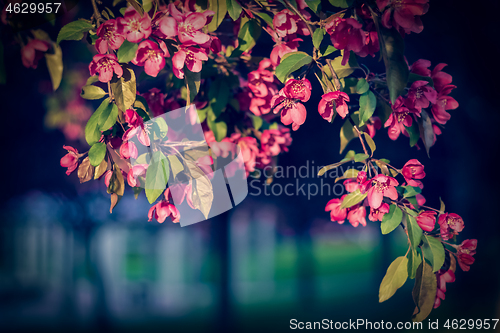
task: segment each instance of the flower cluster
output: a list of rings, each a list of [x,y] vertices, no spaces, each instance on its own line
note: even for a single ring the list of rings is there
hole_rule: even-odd
[[[275,95],[272,99],[271,106],[276,114],[281,113],[281,120],[283,124],[288,125],[292,124],[292,129],[297,130],[305,121],[307,115],[307,111],[305,107],[301,102],[306,102],[310,99],[311,93],[311,84],[308,79],[294,80],[296,79],[291,79],[286,82],[285,87],[280,90],[278,95]]]
[[[430,107],[432,115],[431,120],[436,135],[442,133],[436,123],[443,125],[452,117],[447,111],[458,108],[458,102],[448,94],[457,86],[451,85],[452,80],[452,76],[442,71],[446,64],[440,64],[436,66],[432,72],[428,69],[431,65],[430,61],[420,59],[410,66],[410,72],[430,79],[424,80],[418,80],[413,82],[406,95],[398,97],[394,104],[391,104],[392,112],[390,116],[384,125],[388,130],[389,137],[393,140],[397,139],[401,133],[408,137],[409,135],[406,128],[412,126],[413,121],[417,121],[417,117],[420,117],[422,110]]]
[[[201,72],[202,62],[208,60],[208,53],[211,49],[215,52],[220,51],[220,42],[215,38],[201,31],[210,21],[215,12],[206,10],[202,13],[187,11],[180,11],[174,4],[170,4],[168,8],[158,11],[152,20],[147,12],[142,15],[131,6],[126,9],[123,17],[108,20],[97,28],[96,50],[100,53],[95,56],[89,67],[91,75],[99,74],[100,82],[109,82],[115,73],[118,79],[123,73],[116,56],[109,51],[118,50],[125,40],[131,43],[139,44],[132,63],[139,66],[143,66],[145,71],[149,76],[156,77],[166,64],[165,59],[171,56],[164,40],[170,40],[177,49],[172,57],[172,71],[180,79],[184,78],[184,65],[192,72]]]
[[[241,95],[240,99],[248,97],[250,100],[248,108],[254,115],[259,116],[269,114],[271,110],[271,99],[279,92],[275,80],[274,74],[272,71],[273,67],[270,59],[262,59],[260,62],[257,70],[253,71],[248,74],[248,89],[243,92],[247,96]],[[240,106],[242,103],[240,100]]]
[[[336,17],[327,24],[325,28],[330,37],[332,43],[335,48],[343,51],[343,56],[341,64],[345,67],[350,57],[350,50],[361,57],[365,57],[368,55],[375,56],[375,53],[379,51],[379,45],[378,36],[373,21],[369,18],[366,20],[369,22],[365,27],[366,30],[363,30],[363,24],[353,18],[345,18]]]

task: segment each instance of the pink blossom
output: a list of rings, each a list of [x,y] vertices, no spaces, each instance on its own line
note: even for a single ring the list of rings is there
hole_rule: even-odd
[[[432,78],[435,89],[439,92],[445,87],[451,84],[452,82],[452,76],[442,71],[443,68],[447,66],[447,64],[441,63],[440,63],[433,69],[431,74],[429,75]]]
[[[280,129],[269,129],[263,131],[260,139],[262,148],[267,155],[272,156],[276,156],[283,152],[288,152],[288,146],[290,146],[292,141],[289,130],[288,128],[283,127]]]
[[[460,266],[463,271],[469,271],[471,266],[476,259],[472,257],[476,254],[477,240],[475,239],[467,239],[460,244],[457,248],[457,254],[458,262]]]
[[[419,75],[427,77],[431,77],[431,72],[429,68],[431,66],[431,62],[428,60],[422,59],[420,59],[416,61],[410,66],[410,72]]]
[[[299,43],[297,43],[303,39],[295,38],[293,34],[292,36],[289,36],[287,41],[281,41],[281,39],[275,40],[275,45],[272,50],[270,55],[270,59],[274,67],[278,66],[286,53],[294,52],[298,50]]]
[[[204,50],[191,46],[185,47],[181,46],[172,58],[173,68],[174,73],[178,79],[184,79],[184,70],[183,72],[184,64],[192,72],[200,72],[202,68],[202,61],[208,60],[208,56]]]
[[[119,64],[116,55],[112,54],[108,54],[104,55],[98,54],[94,56],[92,61],[89,66],[90,75],[93,76],[99,73],[99,81],[105,83],[109,82],[112,78],[114,72],[119,79],[123,74],[123,69]]]
[[[142,117],[139,116],[136,111],[132,109],[129,109],[124,112],[125,120],[129,125],[130,126],[134,128],[143,125],[143,121]]]
[[[97,50],[100,54],[106,54],[108,51],[108,49],[116,50],[120,48],[125,39],[122,35],[118,33],[117,22],[115,19],[110,19],[100,25],[96,33],[99,38],[96,41],[95,46]]]
[[[284,88],[280,90],[279,94],[273,97],[271,104],[274,109],[275,114],[281,111],[281,122],[286,125],[292,124],[293,130],[297,130],[305,121],[307,113],[305,106],[298,101],[306,102],[310,98],[311,92],[311,85],[308,79],[298,80],[292,80],[287,81]]]
[[[373,116],[375,117],[371,117],[366,123],[366,131],[373,139],[374,135],[375,137],[376,131],[381,129],[382,125],[381,121],[379,117]]]
[[[345,219],[347,216],[347,209],[345,208],[340,208],[341,205],[344,199],[347,195],[345,195],[340,198],[331,199],[327,204],[325,208],[325,211],[330,211],[330,213],[331,221],[335,222],[339,222],[339,224],[343,224]]]
[[[49,42],[35,39],[31,39],[26,45],[22,47],[21,51],[22,61],[23,65],[27,68],[31,68],[36,69],[38,64],[39,60],[44,57],[45,52],[47,52],[50,46]]]
[[[145,177],[148,165],[146,164],[140,164],[133,166],[130,170],[127,175],[127,181],[130,187],[135,187],[141,184],[139,182],[139,177]]]
[[[368,196],[367,196],[370,207],[374,208],[378,208],[381,206],[382,202],[384,196],[396,201],[398,197],[398,193],[395,186],[400,185],[396,179],[380,174],[379,174],[372,178],[372,183],[368,191]]]
[[[126,10],[123,18],[117,18],[117,29],[118,33],[124,36],[129,42],[133,43],[137,43],[143,39],[147,39],[151,34],[152,30],[151,25],[151,20],[148,14],[146,13],[142,16],[130,5]]]
[[[351,50],[357,53],[362,51],[367,41],[365,33],[362,29],[362,24],[352,18],[343,19],[339,18],[336,18],[326,25],[327,32],[330,36],[333,46],[337,49],[344,50],[343,58],[341,63],[344,67],[349,60]]]
[[[370,209],[369,219],[374,222],[378,221],[382,221],[384,215],[389,212],[390,208],[390,206],[386,203],[382,203],[382,205],[378,208],[377,209],[371,208]]]
[[[417,223],[423,231],[431,232],[434,228],[436,220],[435,214],[437,212],[428,210],[429,211],[421,211],[416,218]]]
[[[415,179],[422,179],[425,177],[424,166],[419,161],[415,159],[411,159],[404,165],[402,169],[402,173],[407,183],[411,186],[419,187],[421,186],[421,182],[419,181],[415,181]]]
[[[169,53],[165,44],[163,41],[159,41],[159,45],[150,40],[147,40],[140,43],[136,53],[135,57],[132,61],[135,65],[144,66],[145,72],[152,77],[156,77],[160,71],[164,68],[165,64],[165,57],[169,57]]]
[[[334,114],[334,109],[343,119],[349,114],[347,103],[345,103],[350,101],[349,97],[346,93],[339,91],[331,92],[322,95],[321,101],[319,102],[318,109],[319,112],[322,117],[329,122],[331,122]]]
[[[284,37],[288,35],[295,34],[297,31],[297,16],[288,9],[284,9],[275,15],[273,19],[273,25],[276,32],[280,37]]]
[[[126,141],[120,146],[120,154],[123,159],[129,159],[131,158],[136,159],[138,155],[138,150],[134,142]]]
[[[179,205],[183,203],[185,199],[189,206],[193,209],[195,209],[192,200],[192,182],[187,183],[189,184],[183,183],[176,183],[175,185],[171,185],[165,190],[164,195],[168,201],[172,200],[175,204]]]
[[[425,14],[429,8],[428,0],[377,0],[377,4],[380,11],[385,10],[382,15],[382,24],[389,29],[393,27],[402,33],[406,33],[408,34],[412,32],[419,33],[423,30],[423,25],[420,16]]]
[[[428,82],[423,80],[419,81],[414,81],[408,93],[408,97],[404,103],[418,109],[430,107],[429,106],[430,103],[435,104],[437,97],[437,92],[432,87],[428,86]]]
[[[433,308],[436,308],[440,306],[442,300],[446,299],[445,298],[446,287],[446,283],[451,283],[455,281],[455,275],[452,269],[445,271],[442,269],[436,273],[437,283],[437,290],[436,297]]]
[[[140,95],[145,98],[148,105],[154,117],[156,117],[160,115],[165,113],[164,105],[165,99],[165,95],[157,88],[152,88],[147,92]],[[177,109],[181,107],[179,106],[178,107],[174,107],[171,109]]]
[[[250,136],[242,137],[241,134],[233,133],[230,138],[223,139],[224,142],[232,142],[238,145],[241,151],[247,175],[251,172],[255,171],[256,159],[259,152],[256,139]]]
[[[464,227],[464,223],[462,218],[458,214],[452,213],[447,213],[439,215],[438,223],[440,227],[440,231],[441,237],[444,241],[451,239],[454,235],[458,235],[458,233],[462,231]]]
[[[362,47],[361,51],[356,52],[357,55],[363,57],[370,55],[374,58],[375,54],[379,51],[379,45],[380,47],[378,36],[378,34],[376,30],[373,22],[370,22],[366,27],[367,31],[363,31],[365,35],[365,39],[363,49]]]
[[[447,95],[457,86],[451,85],[446,85],[438,94],[436,104],[433,105],[431,109],[433,116],[437,123],[444,125],[452,117],[446,110],[453,110],[458,108],[459,104],[454,98]]]
[[[347,191],[351,193],[359,189],[361,193],[365,193],[369,186],[371,181],[367,177],[367,175],[365,171],[359,171],[357,175],[356,179],[349,179],[345,181],[343,183]]]
[[[366,210],[364,206],[361,206],[357,205],[355,206],[350,208],[348,214],[347,213],[347,218],[353,227],[357,227],[360,223],[362,226],[366,226]]]
[[[178,223],[180,218],[180,214],[176,207],[172,204],[167,201],[163,200],[151,207],[148,213],[148,221],[152,221],[153,217],[160,223],[163,223],[167,217],[171,217],[173,223]]]
[[[396,140],[401,133],[408,135],[405,127],[410,127],[412,124],[412,118],[409,113],[418,113],[418,109],[411,109],[404,105],[403,97],[399,96],[392,107],[393,111],[387,121],[385,122],[384,127],[390,127],[388,132],[389,136],[392,140]]]
[[[63,146],[63,149],[65,149],[69,152],[66,155],[61,158],[60,163],[61,167],[68,168],[66,172],[67,175],[69,175],[74,171],[75,171],[78,166],[79,160],[79,155],[78,151],[74,148],[70,146]]]
[[[160,23],[160,31],[169,37],[177,36],[182,44],[203,44],[210,41],[210,36],[200,31],[207,23],[207,17],[211,14],[206,12],[202,13],[192,12],[181,13],[173,4],[169,4],[169,10],[171,15],[177,22],[177,26],[175,27],[169,18],[163,19]],[[213,11],[211,15],[215,14]]]

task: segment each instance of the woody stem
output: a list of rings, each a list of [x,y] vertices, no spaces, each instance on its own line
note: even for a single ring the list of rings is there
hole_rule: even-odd
[[[300,19],[304,22],[308,29],[310,33],[311,39],[313,36],[313,31],[309,21],[287,0],[284,0],[284,2],[295,14],[299,16]],[[317,58],[317,51],[316,47],[313,46],[313,58],[315,62]]]
[[[104,22],[100,13],[97,7],[96,0],[91,0],[91,1],[93,8],[94,13],[93,16],[96,21],[96,27],[98,28],[101,23],[101,21]]]

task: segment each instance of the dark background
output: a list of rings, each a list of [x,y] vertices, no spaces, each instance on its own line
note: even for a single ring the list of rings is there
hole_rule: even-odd
[[[177,225],[148,222],[146,201],[120,203],[113,215],[108,215],[108,199],[101,183],[79,185],[75,175],[67,177],[59,164],[66,142],[61,132],[44,128],[45,99],[51,93],[47,86],[48,75],[43,59],[36,71],[22,67],[18,47],[5,46],[8,84],[0,86],[0,99],[4,126],[0,134],[3,143],[0,239],[0,325],[7,330],[38,331],[132,331],[145,329],[171,332],[210,331],[244,331],[275,332],[288,330],[289,320],[312,321],[327,318],[336,321],[364,318],[374,321],[409,321],[413,310],[410,281],[386,303],[378,304],[378,286],[389,263],[406,251],[402,232],[382,238],[377,225],[369,222],[366,228],[337,225],[329,221],[324,205],[334,195],[316,196],[309,200],[303,196],[250,196],[236,209],[215,219],[182,229]],[[466,226],[459,239],[478,238],[478,253],[469,273],[457,270],[457,281],[447,286],[446,300],[429,317],[442,325],[446,319],[500,318],[498,250],[499,220],[497,216],[498,190],[498,60],[499,51],[497,21],[500,4],[495,1],[460,2],[448,0],[433,0],[423,20],[424,32],[406,36],[406,56],[410,64],[421,58],[431,60],[433,67],[443,61],[457,88],[452,94],[460,104],[432,149],[430,160],[424,150],[409,149],[407,139],[402,137],[396,142],[389,140],[384,129],[376,135],[378,157],[390,159],[392,165],[401,166],[409,159],[416,158],[424,164],[426,173],[424,193],[430,206],[439,207],[439,196],[445,201],[447,210],[462,215]],[[316,113],[318,92],[307,105],[307,122],[292,134],[294,141],[289,153],[280,158],[280,165],[330,164],[342,158],[338,155],[340,120],[331,126]],[[91,55],[81,43],[67,42],[62,45],[64,54],[88,63]],[[264,40],[255,53],[269,54],[271,45]],[[172,265],[164,275],[158,260],[164,257]],[[90,16],[88,8],[80,8],[82,17]],[[359,59],[364,63],[375,64],[378,59]],[[351,143],[347,148],[361,150],[358,143]],[[319,183],[315,178],[302,180],[307,183]],[[124,267],[114,268],[113,262],[122,262]],[[295,180],[281,179],[280,184]],[[58,20],[71,20],[69,15]]]

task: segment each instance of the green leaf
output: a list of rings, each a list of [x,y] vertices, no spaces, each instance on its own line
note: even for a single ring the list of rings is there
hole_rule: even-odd
[[[416,121],[412,121],[412,126],[408,127],[405,126],[405,127],[407,131],[410,136],[410,146],[413,147],[418,141],[420,137],[420,134],[418,124]]]
[[[379,301],[380,303],[385,301],[392,297],[399,288],[403,286],[406,281],[408,277],[407,264],[408,266],[408,258],[402,256],[395,259],[388,268],[386,274],[383,279],[379,291]]]
[[[209,0],[209,10],[210,10],[216,13],[215,14],[212,18],[212,20],[208,25],[208,32],[214,32],[219,26],[222,22],[227,12],[227,7],[226,0]]]
[[[168,130],[168,125],[163,117],[158,117],[154,119],[154,124],[155,132],[159,138],[164,138],[167,136]]]
[[[117,57],[119,62],[123,63],[127,63],[131,61],[131,60],[135,58],[137,49],[138,49],[138,44],[129,42],[130,41],[124,40],[123,44],[120,47],[117,52]]]
[[[201,80],[201,72],[195,73],[190,71],[187,67],[188,66],[184,66],[185,81],[188,87],[189,87],[190,98],[190,102],[191,104],[194,100],[199,91]]]
[[[390,211],[384,215],[381,225],[381,230],[384,235],[389,233],[396,229],[401,222],[402,220],[403,214],[400,208],[395,204],[391,204],[390,207]]]
[[[219,142],[224,138],[226,137],[227,133],[227,125],[225,122],[221,121],[217,122],[215,121],[217,117],[215,115],[211,109],[210,109],[208,113],[207,114],[207,124],[209,127],[213,132],[216,140]]]
[[[107,189],[107,193],[112,194],[116,194],[120,196],[123,196],[125,187],[123,176],[121,171],[117,164],[114,164],[114,169],[112,175],[110,179],[108,188]]]
[[[355,154],[356,154],[354,150],[351,150],[347,152],[345,156],[341,161],[342,162],[346,161],[350,161],[354,160],[354,158]]]
[[[339,79],[346,77],[353,73],[357,68],[360,68],[357,62],[355,54],[352,52],[350,52],[350,56],[348,61],[345,66],[342,66],[341,62],[342,62],[343,55],[336,58],[332,60],[331,64]],[[324,68],[327,73],[331,74],[330,71],[329,66],[325,66]],[[342,51],[342,55],[343,53],[345,51]]]
[[[376,149],[376,145],[374,141],[368,133],[364,132],[363,133],[364,137],[368,144],[370,148],[371,152],[371,155],[372,157]]]
[[[288,76],[293,72],[301,68],[305,65],[311,64],[312,57],[305,53],[300,51],[296,52],[289,53],[284,57],[282,58],[280,63],[277,67],[275,73],[276,77],[283,83],[285,83]]]
[[[421,117],[418,118],[418,122],[420,131],[420,136],[421,136],[425,146],[427,153],[428,157],[430,158],[429,152],[430,148],[434,143],[434,132],[431,120],[427,112],[423,109],[421,111]]]
[[[305,1],[308,6],[314,13],[318,13],[318,11],[321,7],[321,0],[305,0]]]
[[[361,162],[366,160],[369,156],[369,155],[362,153],[360,153],[355,155],[354,160],[356,162]]]
[[[148,105],[146,99],[140,95],[137,95],[134,104],[133,103],[134,108],[139,108],[143,110],[147,113],[149,114],[150,110]],[[148,119],[149,121],[149,117],[148,115]]]
[[[82,87],[82,91],[80,95],[83,98],[89,100],[93,100],[100,99],[106,96],[108,94],[102,88],[95,86],[91,85],[87,85]]]
[[[415,284],[412,293],[413,299],[416,305],[412,318],[413,322],[422,322],[430,313],[432,311],[435,300],[437,289],[437,282],[435,274],[432,272],[432,268],[426,263],[422,262],[417,270]]]
[[[184,169],[184,165],[180,162],[178,157],[175,155],[168,155],[167,158],[169,162],[170,166],[170,169],[174,178],[174,180],[178,173],[182,172]]]
[[[439,198],[440,202],[440,211],[441,213],[445,213],[445,205],[441,198]]]
[[[54,52],[53,54],[45,53],[45,56],[47,65],[51,79],[52,84],[53,88],[53,91],[56,91],[59,86],[62,79],[63,70],[63,66],[62,53],[61,48],[57,45],[53,44]]]
[[[80,40],[84,37],[84,33],[87,32],[93,28],[93,26],[90,22],[82,20],[76,20],[78,21],[71,22],[62,27],[58,35],[57,40],[57,45],[63,40]]]
[[[250,114],[250,116],[252,120],[252,124],[255,130],[259,130],[262,126],[263,122],[263,119],[260,117],[256,116],[252,114]]]
[[[418,268],[422,261],[420,256],[417,250],[411,248],[407,255],[408,259],[408,263],[407,268],[408,276],[410,279],[414,279],[416,277],[416,273]]]
[[[259,38],[262,30],[259,21],[255,19],[249,19],[242,27],[238,35],[238,46],[236,50],[230,55],[234,57],[240,56],[244,52],[248,51],[256,45],[256,42]]]
[[[121,112],[123,112],[131,108],[134,103],[136,99],[136,79],[135,74],[133,70],[127,67],[123,67],[123,76],[118,79],[115,76],[111,81],[111,88],[113,92],[116,104]]]
[[[320,48],[320,53],[321,57],[325,57],[336,51],[337,51],[337,49],[331,45],[324,45],[324,46]]]
[[[87,123],[85,129],[85,137],[88,144],[92,146],[95,143],[101,138],[101,132],[99,129],[98,121],[100,116],[101,111],[99,107],[90,118]],[[104,102],[108,103],[106,99]]]
[[[353,127],[349,121],[345,121],[341,129],[340,134],[340,153],[342,153],[345,148],[350,141],[358,136]],[[357,114],[355,113],[352,117],[356,125],[359,123],[359,113]]]
[[[429,86],[434,87],[433,81],[431,77],[422,76],[414,73],[409,73],[408,86],[411,86],[412,83],[416,81],[427,81],[429,84]]]
[[[260,12],[254,12],[254,14],[255,14],[261,18],[268,24],[271,29],[274,29],[273,22],[271,21],[273,21],[272,17],[267,14],[268,13]]]
[[[386,67],[386,79],[391,102],[394,104],[397,98],[405,93],[405,88],[406,88],[409,76],[409,70],[404,55],[404,41],[400,33],[394,28],[388,29],[381,25],[376,14],[372,13],[378,33],[381,53]]]
[[[322,167],[319,171],[317,175],[320,176],[321,176],[331,169],[334,169],[347,162],[351,161],[353,159],[343,159],[343,160],[337,163],[336,163]],[[354,170],[352,169],[347,169],[350,170]]]
[[[226,2],[227,10],[231,18],[235,21],[240,17],[242,11],[242,7],[241,6],[238,2],[237,0],[226,0]]]
[[[116,122],[116,121],[118,114],[118,107],[113,103],[109,103],[102,111],[99,117],[98,123],[101,131],[105,131],[112,127]]]
[[[445,259],[445,251],[443,246],[440,240],[429,235],[423,235],[423,242],[422,249],[425,259],[429,261],[433,268],[433,272],[437,272],[443,266]]]
[[[319,49],[325,34],[325,30],[322,28],[318,28],[314,31],[312,39],[314,47],[317,49]]]
[[[86,84],[88,86],[93,84],[99,81],[99,76],[97,75],[93,75],[95,76],[91,76],[87,79]]]
[[[407,227],[408,235],[412,249],[416,250],[420,244],[422,237],[423,232],[421,228],[418,225],[414,217],[410,215],[407,215]]]
[[[90,164],[96,167],[99,166],[104,159],[106,152],[106,144],[102,142],[96,142],[90,149],[88,154],[89,158]]]
[[[368,121],[373,114],[375,110],[377,102],[376,99],[375,95],[370,91],[368,91],[368,92],[360,96],[359,101],[360,122],[359,125],[362,126]]]
[[[159,196],[163,193],[166,187],[168,180],[170,171],[169,166],[168,160],[161,151],[157,151],[153,153],[152,158],[146,173],[146,181],[145,188],[146,196],[150,204],[156,201]]]
[[[368,82],[364,78],[360,78],[357,82],[356,87],[356,93],[362,95],[366,93],[369,90],[370,86]]]
[[[214,196],[212,184],[208,178],[202,170],[194,163],[190,161],[186,160],[186,164],[189,170],[189,173],[192,179],[192,201],[194,208],[200,210],[207,219],[212,205]]]
[[[342,202],[341,207],[341,209],[351,207],[357,204],[366,198],[367,194],[367,193],[362,194],[358,188],[357,190],[347,195]]]
[[[403,196],[405,198],[416,196],[416,195],[421,193],[421,189],[418,187],[406,186],[405,189]]]
[[[355,0],[329,0],[330,4],[331,4],[336,7],[344,8],[348,8],[354,1]]]
[[[208,96],[212,110],[217,118],[225,109],[229,101],[230,93],[229,85],[223,76],[219,76],[212,84],[209,89]]]
[[[359,172],[359,170],[352,168],[350,168],[345,171],[342,177],[339,177],[335,179],[335,183],[336,183],[340,180],[345,179],[356,178]]]

